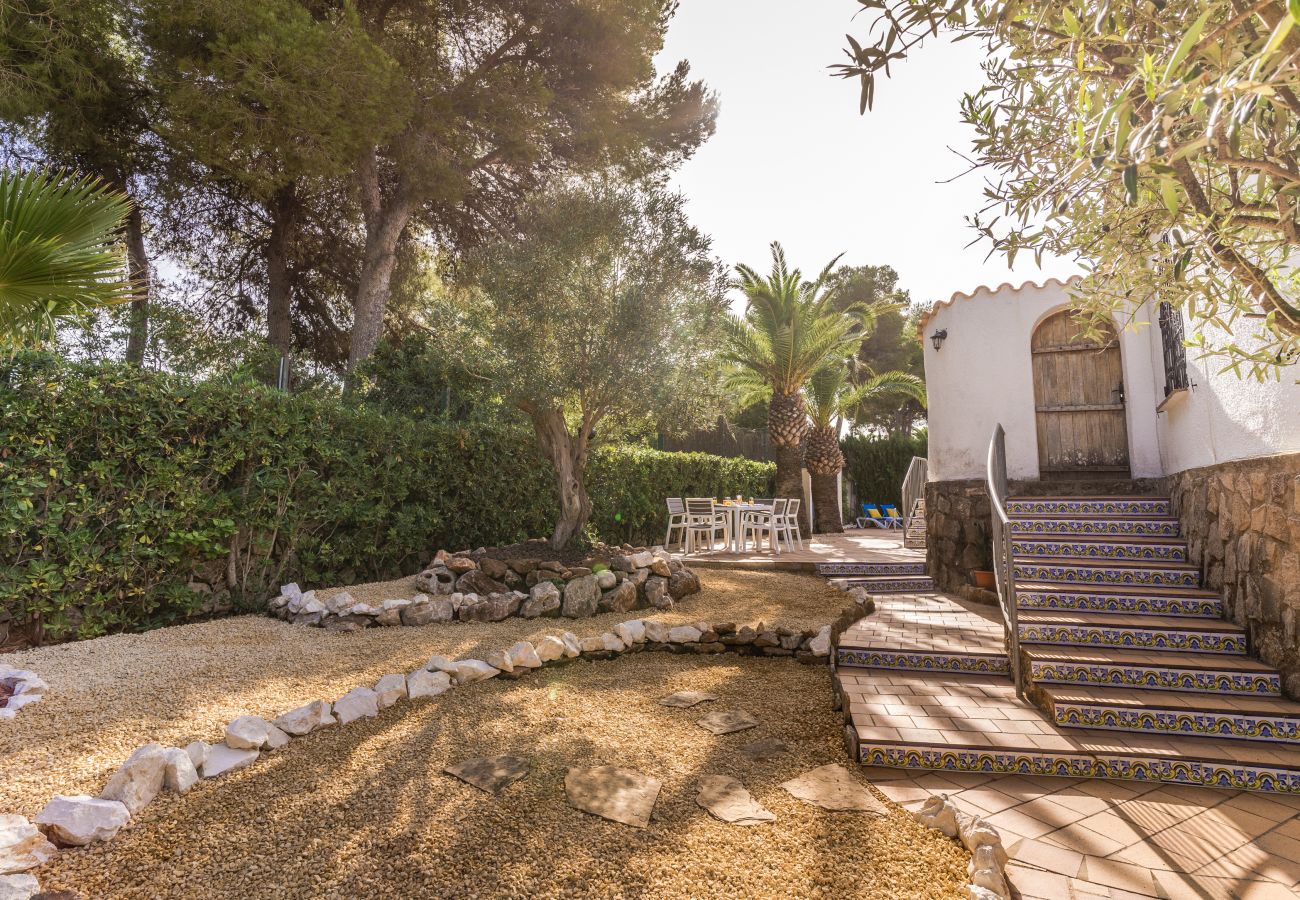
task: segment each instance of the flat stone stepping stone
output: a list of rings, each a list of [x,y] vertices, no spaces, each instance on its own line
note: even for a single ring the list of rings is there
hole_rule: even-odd
[[[760,723],[743,709],[736,709],[715,711],[698,720],[696,724],[716,735],[723,735],[755,727]]]
[[[567,770],[565,788],[568,801],[575,808],[619,823],[639,828],[647,826],[661,787],[661,781],[636,771],[608,765],[582,769],[576,768]]]
[[[718,696],[698,691],[688,690],[680,691],[662,698],[659,703],[664,706],[680,708],[689,708],[701,703],[711,701],[716,701]]]
[[[784,741],[774,737],[767,737],[754,742],[742,748],[742,752],[754,760],[762,761],[774,759],[789,752],[790,748]]]
[[[842,765],[830,764],[812,770],[782,784],[782,788],[797,798],[827,810],[863,812],[883,816],[887,814],[887,809],[859,782]]]
[[[527,759],[508,755],[472,758],[447,766],[443,771],[471,785],[487,792],[495,794],[529,774],[531,762]]]
[[[775,815],[766,809],[754,799],[740,781],[724,775],[708,775],[701,779],[699,792],[696,799],[698,804],[720,820],[736,825],[749,826],[775,821]]]

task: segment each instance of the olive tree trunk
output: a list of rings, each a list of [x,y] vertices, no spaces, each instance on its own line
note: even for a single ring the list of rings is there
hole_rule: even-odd
[[[550,539],[551,548],[558,550],[565,548],[578,536],[591,517],[592,507],[585,485],[585,469],[588,457],[588,445],[591,429],[589,424],[580,425],[578,435],[571,435],[561,410],[554,408],[533,410],[530,415],[540,447],[552,466],[555,475],[560,514]]]

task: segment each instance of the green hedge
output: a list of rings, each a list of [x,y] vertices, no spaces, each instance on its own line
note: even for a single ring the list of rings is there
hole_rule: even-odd
[[[916,435],[887,438],[870,438],[859,436],[850,436],[841,441],[841,448],[846,460],[845,474],[853,480],[859,502],[865,502],[901,504],[901,487],[912,458],[916,456],[923,457],[927,456],[928,434],[923,431]]]
[[[323,585],[392,578],[417,571],[438,547],[461,548],[504,543],[548,534],[556,511],[552,477],[527,431],[426,424],[317,395],[286,395],[239,377],[200,382],[117,367],[76,366],[38,356],[11,363],[0,380],[0,535],[0,607],[13,627],[35,629],[37,639],[59,639],[154,627],[192,615],[203,607],[208,593],[187,586],[205,584],[237,605],[258,600],[283,581]],[[619,540],[662,540],[662,498],[668,494],[765,493],[773,467],[741,460],[613,447],[596,450],[589,471],[596,535]]]

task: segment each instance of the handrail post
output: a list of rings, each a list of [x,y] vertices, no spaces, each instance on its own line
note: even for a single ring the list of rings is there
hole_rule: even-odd
[[[1005,445],[1005,431],[1000,423],[995,427],[989,446],[986,473],[986,482],[992,510],[991,517],[994,568],[997,583],[999,606],[1003,620],[1012,678],[1018,695],[1023,697],[1025,688],[1018,645],[1018,622],[1012,528],[1006,508],[1008,486]]]
[[[902,510],[904,531],[910,526],[916,501],[924,496],[925,486],[928,479],[928,458],[914,456],[909,464],[902,487]]]

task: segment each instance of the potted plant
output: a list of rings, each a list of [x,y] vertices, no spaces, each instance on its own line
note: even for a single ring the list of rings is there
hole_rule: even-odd
[[[977,529],[978,537],[976,547],[979,555],[976,568],[972,569],[970,574],[972,582],[975,586],[986,590],[995,591],[997,586],[995,573],[992,569],[992,557],[990,540],[986,529],[981,524]]]

